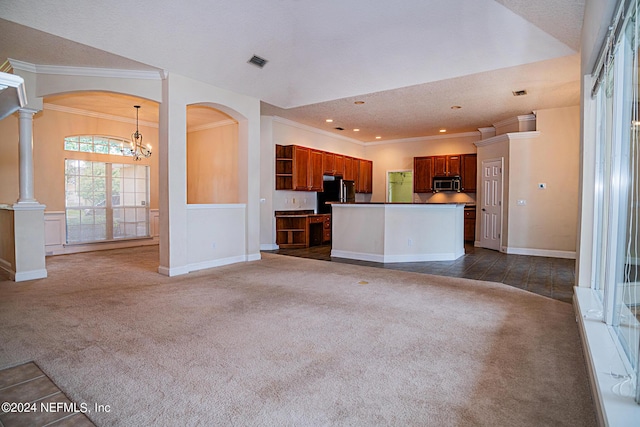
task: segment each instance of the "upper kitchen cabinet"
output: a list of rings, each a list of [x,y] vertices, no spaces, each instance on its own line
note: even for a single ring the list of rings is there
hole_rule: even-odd
[[[284,146],[276,145],[276,190],[320,191],[322,191],[323,178],[323,156],[321,151],[311,149],[299,146]]]
[[[461,156],[461,191],[469,193],[475,193],[477,188],[477,154],[465,154]]]
[[[340,176],[345,180],[354,181],[356,192],[363,193],[372,193],[372,161],[356,158],[295,145],[282,146],[276,144],[276,190],[314,191],[319,192],[323,191],[323,175],[331,175]]]
[[[293,189],[293,146],[286,146],[276,145],[276,178],[276,190],[289,190]]]
[[[467,193],[476,193],[477,154],[464,154],[462,155],[432,156],[418,157],[414,157],[414,193],[423,193],[433,191],[432,183],[434,176],[454,176],[459,175],[461,180],[461,191]]]
[[[309,156],[311,151],[309,148],[297,146],[293,146],[293,190],[299,190],[306,191],[309,187],[309,170],[310,160]]]
[[[323,173],[324,169],[323,164],[323,152],[316,150],[310,150],[309,164],[308,179],[308,191],[323,191]]]
[[[434,176],[455,176],[461,174],[461,155],[448,155],[446,156],[434,156]]]
[[[368,160],[360,159],[355,159],[358,163],[358,178],[356,182],[356,193],[372,193],[372,161]]]
[[[327,175],[336,175],[335,160],[335,153],[324,152],[322,153],[323,157],[323,166],[324,174]]]
[[[344,170],[343,179],[349,181],[356,181],[357,179],[358,166],[357,159],[351,158],[353,157],[344,156]]]
[[[432,192],[432,184],[434,173],[434,157],[414,157],[414,190],[412,190],[416,193]]]
[[[344,176],[345,163],[344,162],[344,155],[334,154],[334,167],[335,175]]]

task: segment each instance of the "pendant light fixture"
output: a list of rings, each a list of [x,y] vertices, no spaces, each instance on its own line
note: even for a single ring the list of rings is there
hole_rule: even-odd
[[[123,148],[122,151],[124,155],[130,155],[137,161],[143,158],[147,158],[151,156],[151,147],[148,143],[146,146],[142,144],[143,136],[139,131],[138,120],[140,105],[134,105],[134,108],[136,108],[136,131],[132,134],[130,147]]]

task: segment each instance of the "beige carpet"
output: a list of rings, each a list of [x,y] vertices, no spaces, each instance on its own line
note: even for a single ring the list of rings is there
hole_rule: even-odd
[[[49,278],[25,283],[0,281],[0,369],[33,359],[73,401],[110,406],[110,412],[87,414],[98,426],[211,425],[260,426],[346,425],[355,426],[590,426],[596,423],[572,306],[497,283],[457,279],[265,254],[261,261],[228,266],[172,278],[157,275],[157,246],[47,258]]]

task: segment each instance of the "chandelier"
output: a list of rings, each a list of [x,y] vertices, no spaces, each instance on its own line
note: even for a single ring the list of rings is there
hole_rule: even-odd
[[[136,108],[136,131],[132,134],[131,138],[131,142],[129,147],[123,147],[122,150],[123,155],[131,155],[133,159],[137,161],[143,158],[147,158],[151,156],[151,147],[148,143],[146,146],[142,144],[143,136],[139,131],[138,122],[138,115],[140,107],[139,105],[134,105],[134,108]]]

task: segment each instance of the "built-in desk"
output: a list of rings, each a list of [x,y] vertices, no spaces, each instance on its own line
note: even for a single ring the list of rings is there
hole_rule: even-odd
[[[391,262],[410,262],[455,260],[464,254],[464,204],[459,203],[441,204],[354,203],[356,204],[332,204],[332,257],[346,258],[384,263]]]
[[[312,246],[330,242],[331,238],[331,214],[316,214],[312,211],[303,210],[299,211],[275,211],[276,223],[276,244],[282,248],[306,248]]]

